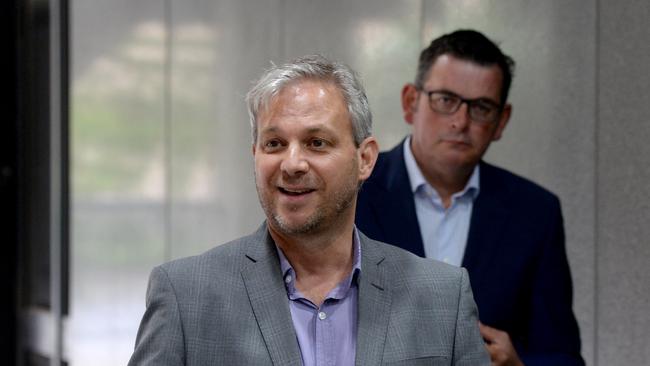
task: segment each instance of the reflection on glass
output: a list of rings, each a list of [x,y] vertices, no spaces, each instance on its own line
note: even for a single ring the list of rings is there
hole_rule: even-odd
[[[92,60],[86,68],[73,75],[71,108],[72,158],[72,211],[71,310],[66,329],[66,356],[71,365],[109,365],[126,364],[133,346],[137,324],[142,313],[145,281],[152,265],[163,260],[164,238],[164,208],[166,196],[165,176],[164,99],[165,28],[161,22],[147,21],[138,24],[110,49],[103,49],[101,54],[83,56]],[[92,36],[93,32],[87,35],[76,32],[79,37]]]
[[[73,198],[72,279],[72,308],[66,331],[66,356],[72,365],[125,365],[133,349],[137,328],[144,309],[144,297],[148,275],[153,266],[171,258],[168,244],[190,254],[200,252],[190,244],[194,239],[202,249],[216,244],[212,234],[228,222],[225,218],[236,216],[223,207],[241,207],[232,191],[222,187],[223,177],[232,173],[222,168],[223,161],[233,161],[232,155],[215,153],[216,138],[231,139],[227,135],[232,127],[215,119],[215,78],[206,77],[215,73],[215,44],[217,37],[212,27],[196,22],[173,25],[170,38],[162,22],[148,20],[139,23],[111,48],[95,55],[83,55],[92,62],[73,76],[72,119]]]
[[[354,56],[359,60],[361,73],[365,84],[373,116],[373,133],[379,141],[382,150],[388,149],[403,139],[409,128],[402,118],[400,102],[400,92],[402,85],[412,80],[415,74],[417,51],[419,47],[419,39],[414,27],[408,25],[410,18],[402,20],[388,17],[363,18],[355,24],[354,32],[359,41],[360,47]]]

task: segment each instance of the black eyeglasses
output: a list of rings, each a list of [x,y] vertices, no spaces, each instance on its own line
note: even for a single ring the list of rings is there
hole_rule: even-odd
[[[435,112],[442,114],[449,115],[453,114],[459,110],[460,106],[465,102],[468,106],[468,113],[472,121],[483,123],[494,123],[498,118],[501,112],[502,108],[499,104],[485,98],[473,99],[465,99],[453,93],[442,91],[431,91],[419,90],[428,96],[430,108]]]

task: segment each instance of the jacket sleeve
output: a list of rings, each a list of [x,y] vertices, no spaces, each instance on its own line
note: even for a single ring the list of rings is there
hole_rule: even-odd
[[[580,354],[580,339],[578,327],[572,308],[572,281],[565,248],[565,239],[562,216],[559,202],[555,201],[553,218],[535,270],[532,292],[532,304],[526,352],[520,356],[526,366],[546,365],[569,366],[583,366],[584,362]]]
[[[146,309],[138,331],[134,352],[128,364],[130,366],[146,366],[150,365],[177,366],[185,365],[185,355],[183,329],[176,294],[166,271],[161,267],[156,267],[151,273],[147,290]]]
[[[460,284],[457,318],[456,323],[456,330],[454,338],[454,346],[453,365],[459,366],[464,365],[470,366],[483,365],[490,366],[490,359],[480,333],[478,325],[479,323],[477,307],[473,298],[467,271],[462,267],[461,283]]]

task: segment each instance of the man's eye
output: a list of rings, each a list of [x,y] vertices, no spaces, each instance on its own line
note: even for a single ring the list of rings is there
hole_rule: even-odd
[[[317,148],[321,148],[325,146],[326,145],[325,141],[321,139],[315,138],[310,141],[310,146]]]
[[[472,106],[474,107],[475,113],[479,113],[483,115],[485,115],[490,114],[493,110],[494,108],[491,106],[486,104],[478,103]]]
[[[269,149],[276,149],[281,146],[280,142],[277,140],[269,140],[264,143],[264,147],[268,150]]]
[[[449,107],[454,106],[457,102],[457,98],[454,97],[449,95],[443,95],[438,95],[434,97],[434,103],[440,107]]]

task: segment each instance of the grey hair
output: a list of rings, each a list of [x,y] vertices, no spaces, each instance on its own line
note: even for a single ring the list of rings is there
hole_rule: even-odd
[[[318,80],[332,83],[342,92],[350,116],[354,141],[357,148],[372,132],[372,117],[365,91],[358,76],[354,71],[344,64],[330,60],[321,55],[308,55],[279,66],[273,64],[259,79],[246,95],[246,99],[251,127],[253,144],[257,143],[257,120],[259,115],[282,90],[293,83],[304,80]]]

